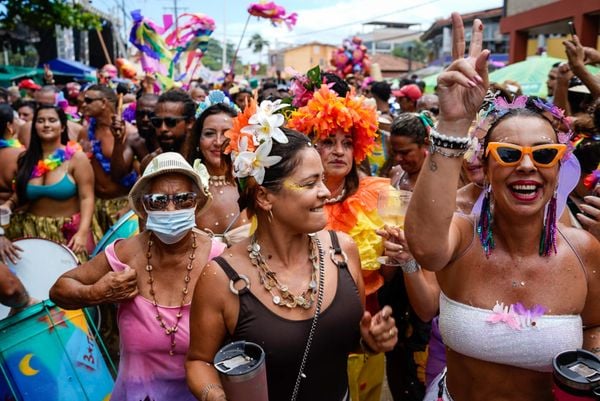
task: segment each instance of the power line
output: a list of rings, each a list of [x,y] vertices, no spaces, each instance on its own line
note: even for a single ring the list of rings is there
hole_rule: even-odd
[[[441,1],[442,0],[431,0],[426,2],[401,9],[395,11],[361,20],[351,22],[336,26],[313,31],[301,33],[294,34],[289,36],[288,38],[292,38],[302,36],[311,35],[332,30],[343,28],[354,25],[368,22],[402,12],[407,11],[427,5]]]

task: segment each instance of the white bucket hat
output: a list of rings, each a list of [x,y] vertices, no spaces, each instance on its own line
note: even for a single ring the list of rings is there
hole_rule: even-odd
[[[138,216],[145,217],[146,212],[142,204],[142,196],[148,193],[150,182],[156,177],[167,174],[181,174],[189,177],[200,190],[198,202],[201,206],[197,212],[199,214],[203,212],[210,204],[212,200],[212,195],[208,188],[209,173],[204,165],[198,160],[195,161],[193,167],[187,162],[181,154],[174,152],[166,152],[158,155],[148,164],[141,177],[134,185],[129,193],[129,202],[131,207]]]

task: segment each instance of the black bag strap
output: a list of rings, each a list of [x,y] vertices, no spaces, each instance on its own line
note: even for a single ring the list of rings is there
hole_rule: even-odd
[[[331,239],[330,256],[332,260],[337,266],[338,268],[342,268],[347,269],[347,261],[348,259],[346,254],[341,247],[339,241],[336,231],[329,230],[330,237]]]
[[[220,256],[213,259],[221,268],[225,273],[230,280],[230,291],[237,295],[242,295],[248,292],[250,287],[250,282],[247,276],[243,275],[239,275],[233,268],[223,257]],[[245,285],[242,289],[236,289],[234,285],[236,282],[241,280],[244,281]]]

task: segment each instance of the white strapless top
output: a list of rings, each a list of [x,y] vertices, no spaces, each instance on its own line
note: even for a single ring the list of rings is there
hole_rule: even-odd
[[[476,359],[544,372],[552,372],[552,358],[560,352],[581,348],[583,343],[583,329],[581,317],[577,315],[542,315],[515,305],[505,306],[499,303],[491,310],[474,307],[450,299],[442,292],[440,296],[440,307],[439,326],[443,341],[449,347],[456,352]]]

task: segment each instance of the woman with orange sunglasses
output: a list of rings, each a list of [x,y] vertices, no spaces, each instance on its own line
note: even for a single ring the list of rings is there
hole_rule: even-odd
[[[472,140],[466,135],[488,89],[487,60],[490,52],[482,49],[483,24],[474,19],[470,48],[466,58],[463,22],[456,12],[453,17],[453,62],[438,78],[440,112],[438,126],[431,133],[431,148],[415,188],[406,219],[405,229],[410,249],[422,267],[436,272],[441,289],[439,326],[447,349],[447,368],[430,387],[424,400],[487,401],[511,400],[515,401],[554,400],[552,364],[554,355],[582,347],[593,352],[600,352],[600,310],[596,301],[600,295],[600,244],[586,231],[563,226],[556,222],[557,196],[560,166],[571,154],[566,150],[570,132],[561,111],[538,99],[519,97],[510,102],[502,98],[492,99],[484,110],[481,127],[486,134],[483,142],[485,181],[485,195],[479,216],[454,214],[456,202],[456,183],[459,177],[462,158]]]

